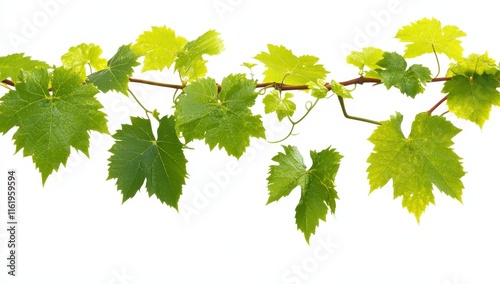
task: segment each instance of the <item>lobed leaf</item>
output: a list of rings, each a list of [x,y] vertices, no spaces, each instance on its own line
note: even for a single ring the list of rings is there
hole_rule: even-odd
[[[404,116],[398,113],[389,120],[382,123],[368,139],[374,146],[373,151],[368,158],[369,167],[367,168],[371,192],[382,187],[392,179],[394,191],[394,198],[402,196],[402,205],[419,220],[422,214],[430,203],[434,204],[433,184],[441,191],[451,197],[461,201],[463,185],[461,179],[465,173],[461,164],[461,158],[450,148],[453,144],[452,138],[461,131],[444,118],[440,116],[430,116],[425,112],[417,115],[411,127],[411,132],[406,139],[400,127]]]
[[[89,142],[90,136],[88,132],[92,130],[108,134],[106,115],[100,111],[103,107],[95,97],[99,90],[91,85],[84,85],[78,74],[61,67],[55,69],[51,74],[45,69],[36,69],[30,72],[23,71],[21,76],[16,84],[16,89],[11,91],[1,98],[0,111],[0,132],[5,133],[13,127],[18,127],[13,137],[16,147],[16,152],[23,148],[23,156],[32,156],[33,161],[41,173],[43,184],[53,171],[58,169],[61,164],[65,165],[70,153],[71,147],[84,153],[88,156]],[[49,86],[52,86],[52,93],[49,92]]]
[[[175,61],[177,57],[178,52],[183,49],[187,42],[185,38],[180,36],[176,36],[175,31],[165,26],[157,27],[159,26],[153,26],[151,31],[146,31],[137,38],[136,43],[132,47],[135,53],[145,57],[142,72],[150,70],[163,70],[165,67],[170,68]]]
[[[396,36],[401,42],[410,42],[406,46],[404,57],[409,58],[413,58],[428,53],[441,53],[446,55],[451,59],[458,61],[462,60],[463,49],[461,45],[461,41],[458,38],[466,36],[466,33],[462,31],[456,26],[442,26],[440,21],[434,18],[424,18],[401,28],[397,33]]]
[[[185,44],[182,50],[177,51],[177,58],[175,62],[175,70],[179,72],[183,82],[191,82],[206,75],[207,73],[206,60],[204,59],[204,55],[209,55],[211,56],[220,54],[224,49],[223,41],[219,36],[220,34],[212,29],[208,31],[196,39]]]
[[[150,197],[154,195],[162,202],[178,210],[178,203],[187,174],[186,169],[187,161],[182,150],[183,146],[176,134],[174,118],[165,116],[160,121],[156,138],[153,133],[150,120],[137,117],[131,117],[131,124],[124,125],[112,136],[116,140],[110,151],[112,155],[109,159],[109,172],[108,179],[116,179],[117,188],[123,194],[123,202],[134,196],[140,189],[146,179],[146,188]]]
[[[471,77],[461,75],[453,76],[451,80],[445,82],[442,92],[448,94],[447,103],[449,110],[458,117],[474,122],[480,127],[484,126],[485,121],[489,119],[491,109],[493,105],[500,106],[500,92],[496,89],[500,87],[500,83],[496,77],[487,73],[480,75],[476,73]]]
[[[348,55],[346,59],[347,63],[351,64],[359,68],[361,76],[373,78],[379,78],[378,73],[373,70],[381,68],[377,63],[384,58],[383,57],[384,51],[378,48],[372,47],[366,47],[359,51],[353,51]]]
[[[317,63],[319,59],[316,57],[308,55],[304,55],[299,57],[295,56],[290,50],[282,46],[279,46],[268,44],[268,53],[262,52],[254,57],[256,59],[265,65],[267,69],[263,72],[265,76],[264,81],[269,82],[275,82],[296,85],[304,85],[310,82],[315,82],[318,80],[324,80],[326,76],[329,72],[322,65]]]
[[[431,73],[429,69],[419,64],[415,64],[406,69],[407,63],[403,57],[395,52],[385,52],[382,60],[377,63],[383,69],[377,69],[377,71],[383,84],[389,89],[394,86],[399,89],[402,93],[414,98],[417,94],[421,93],[425,90],[423,86],[429,81],[431,81]]]
[[[456,63],[451,65],[448,71],[448,76],[450,77],[454,75],[463,75],[471,78],[475,74],[479,75],[488,74],[498,77],[500,72],[500,69],[495,60],[489,57],[487,52],[484,54],[472,54]]]
[[[250,109],[255,103],[257,95],[255,91],[256,83],[248,79],[242,73],[223,78],[219,94],[215,80],[211,78],[202,78],[184,87],[184,94],[180,96],[175,106],[175,114],[177,121],[177,130],[181,133],[187,142],[197,139],[204,139],[212,150],[218,144],[220,149],[224,148],[228,154],[239,158],[245,151],[246,147],[250,145],[250,137],[265,138],[265,132],[260,115],[253,115]]]
[[[319,220],[325,221],[329,209],[333,215],[335,213],[337,194],[334,183],[335,177],[338,171],[342,157],[336,150],[329,147],[319,152],[311,151],[312,166],[307,170],[302,157],[297,148],[293,146],[283,146],[284,153],[279,153],[271,159],[279,164],[271,165],[269,169],[268,183],[269,197],[267,204],[278,200],[282,197],[288,196],[296,187],[301,186],[301,196],[297,206],[295,215],[297,228],[303,232],[306,240],[309,243],[310,236],[315,233],[316,228],[319,226]]]
[[[118,91],[128,96],[127,92],[129,80],[133,72],[133,67],[139,65],[138,56],[132,50],[130,45],[124,45],[119,48],[117,52],[107,63],[107,68],[91,74],[88,77],[88,82],[93,84],[99,88],[99,90],[105,93],[111,90]]]
[[[264,97],[263,101],[265,108],[265,112],[266,114],[274,112],[276,113],[279,120],[280,121],[287,116],[290,117],[293,115],[296,109],[296,104],[291,100],[293,97],[293,93],[287,92],[285,94],[282,98],[277,90],[273,90]]]
[[[61,60],[64,67],[72,70],[79,74],[84,81],[87,77],[86,65],[90,65],[95,71],[98,71],[106,68],[107,66],[106,59],[100,57],[102,53],[102,49],[98,46],[93,44],[87,44],[83,43],[79,45],[69,48],[68,52],[61,57]]]
[[[16,80],[22,71],[30,72],[38,68],[43,68],[47,69],[50,67],[47,63],[40,61],[31,59],[31,56],[25,56],[24,53],[18,53],[0,57],[0,81],[3,81],[4,79],[11,78],[12,80]]]

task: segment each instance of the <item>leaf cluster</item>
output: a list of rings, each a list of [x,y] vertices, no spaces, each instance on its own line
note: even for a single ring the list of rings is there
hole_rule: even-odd
[[[338,99],[343,114],[347,118],[377,125],[368,141],[374,145],[368,160],[367,176],[371,192],[392,183],[395,198],[401,198],[403,206],[419,221],[426,208],[435,202],[434,188],[461,203],[464,186],[462,180],[465,173],[460,156],[453,149],[453,140],[461,131],[445,117],[448,112],[482,127],[489,118],[492,107],[500,105],[500,65],[486,53],[473,53],[464,57],[460,39],[467,35],[456,26],[444,26],[436,18],[424,18],[401,28],[394,37],[405,44],[405,52],[385,51],[376,47],[367,47],[349,54],[345,61],[357,68],[358,78],[342,82],[326,78],[329,73],[317,57],[310,55],[297,55],[284,46],[269,44],[266,49],[252,58],[255,62],[241,64],[249,69],[249,74],[228,74],[220,83],[208,76],[207,59],[224,51],[224,45],[219,33],[212,29],[190,41],[166,26],[156,26],[138,36],[134,42],[120,46],[110,59],[102,58],[102,50],[97,44],[85,43],[71,47],[62,57],[58,67],[19,53],[0,57],[0,80],[7,91],[0,99],[0,133],[4,134],[14,129],[13,138],[17,150],[31,158],[41,174],[43,184],[54,171],[65,165],[73,149],[89,156],[90,132],[95,131],[110,136],[114,143],[110,150],[108,178],[114,180],[124,202],[133,197],[144,187],[150,196],[155,195],[160,201],[177,210],[188,176],[185,150],[190,148],[194,140],[201,140],[212,150],[217,148],[236,158],[241,158],[254,139],[267,139],[263,116],[274,116],[290,128],[288,135],[274,143],[280,143],[295,134],[294,130],[318,105],[333,97]],[[300,198],[295,210],[296,225],[308,242],[328,213],[334,214],[342,192],[334,185],[343,157],[332,145],[322,150],[310,150],[311,165],[306,165],[300,150],[294,145],[282,145],[282,150],[273,157],[267,176],[268,204],[276,202],[300,187]],[[415,116],[409,135],[405,136],[402,128],[403,114],[398,112],[382,122],[347,114],[344,99],[356,100],[353,94],[357,84],[372,83],[384,85],[388,90],[394,88],[413,101],[424,94],[428,83],[444,81],[441,96],[434,107]],[[106,113],[96,94],[116,92],[133,98],[145,112],[143,117],[132,116],[113,135],[108,132]],[[175,89],[171,101],[172,113],[161,113],[142,104],[132,91],[131,81]],[[147,81],[133,78],[133,74],[149,72],[173,72],[179,79],[178,84]],[[422,56],[434,56],[437,67],[431,68],[412,61]],[[442,65],[439,58],[444,55],[449,62],[445,77],[438,77]],[[441,116],[432,113],[445,101],[447,109]],[[263,69],[259,82],[252,70],[256,65]],[[303,109],[297,102],[306,100]]]

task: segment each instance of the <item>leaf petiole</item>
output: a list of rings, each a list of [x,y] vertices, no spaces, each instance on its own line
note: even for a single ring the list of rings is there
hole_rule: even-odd
[[[435,75],[434,79],[438,78],[438,77],[440,73],[440,64],[438,56],[436,51],[435,48],[434,44],[430,44],[432,45],[433,54],[434,53],[437,64],[438,71],[437,72],[436,77]]]
[[[149,114],[151,114],[155,119],[159,121],[159,114],[156,109],[153,111],[148,110],[139,100],[133,92],[129,89],[127,89],[130,94],[131,94],[134,99],[145,112],[146,112],[146,116],[150,119]]]

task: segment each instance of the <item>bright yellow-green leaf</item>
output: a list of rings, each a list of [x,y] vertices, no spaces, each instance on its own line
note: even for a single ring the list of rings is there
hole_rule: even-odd
[[[87,73],[86,66],[89,65],[94,69],[91,71],[98,71],[107,68],[106,59],[100,57],[102,53],[102,49],[98,46],[93,44],[89,44],[81,43],[83,44],[69,48],[68,52],[61,57],[61,60],[64,67],[72,70],[79,74],[83,81],[87,78]]]
[[[419,220],[421,215],[429,204],[434,204],[433,184],[441,191],[451,197],[461,201],[463,185],[461,179],[465,173],[461,164],[461,158],[450,148],[453,144],[452,138],[461,131],[443,117],[439,116],[430,116],[425,112],[417,115],[412,125],[410,135],[406,138],[401,129],[403,117],[399,112],[389,120],[383,122],[373,133],[368,140],[374,144],[373,151],[368,158],[368,178],[370,182],[370,192],[382,187],[392,179],[394,191],[394,198],[402,196],[402,205]]]
[[[334,93],[343,98],[352,98],[351,92],[343,85],[333,80],[330,83],[331,88]]]
[[[457,63],[451,65],[448,71],[447,76],[459,75],[463,75],[469,77],[473,76],[475,74],[481,75],[484,73],[492,75],[497,76],[500,70],[495,60],[489,57],[487,52],[481,55],[479,54],[472,54]]]
[[[166,67],[169,68],[174,62],[177,57],[177,53],[184,48],[187,41],[184,37],[176,36],[175,31],[165,26],[157,27],[159,26],[153,26],[151,31],[146,31],[137,38],[136,42],[132,47],[135,53],[145,57],[142,72],[150,70],[162,70]]]
[[[224,50],[224,45],[219,33],[213,30],[208,31],[196,39],[187,43],[177,54],[177,58],[175,62],[175,68],[179,73],[184,83],[195,81],[195,79],[203,77],[207,74],[206,60],[204,59],[204,55],[208,55],[211,56],[219,54]]]
[[[490,74],[484,73],[481,75],[475,74],[471,77],[460,75],[455,76],[449,81],[445,82],[442,92],[448,94],[447,103],[449,110],[457,116],[471,121],[482,127],[489,118],[491,109],[493,105],[500,106],[500,92],[496,89],[500,87],[500,83],[496,77]]]
[[[407,58],[413,58],[428,53],[433,53],[433,52],[445,54],[450,58],[460,62],[462,58],[463,49],[461,45],[461,41],[458,38],[466,36],[466,33],[455,26],[442,26],[440,21],[434,18],[424,18],[401,28],[397,33],[396,36],[401,42],[408,42],[404,56]]]
[[[254,57],[266,66],[264,81],[282,83],[296,85],[304,85],[310,82],[315,82],[318,80],[324,80],[329,72],[321,64],[317,64],[319,59],[316,57],[308,55],[304,55],[299,57],[295,56],[290,50],[282,46],[279,46],[268,44],[268,52],[262,52]]]
[[[284,98],[280,97],[278,90],[273,90],[263,98],[263,102],[265,106],[265,113],[267,114],[272,112],[276,112],[279,121],[288,116],[292,116],[296,109],[296,105],[291,99],[293,98],[293,94],[289,92],[285,93]]]
[[[381,67],[376,64],[383,58],[384,51],[378,48],[372,47],[366,47],[359,51],[353,51],[348,55],[346,59],[347,63],[351,64],[359,68],[361,76],[373,78],[379,78],[378,72],[373,71]]]
[[[313,82],[313,81],[306,83],[310,92],[311,96],[315,97],[320,99],[326,97],[328,90],[325,86],[325,82],[321,79],[316,80],[318,81]]]
[[[31,71],[37,68],[49,68],[49,65],[47,63],[40,61],[31,59],[31,56],[25,56],[23,52],[0,57],[0,82],[5,79],[10,78],[15,81],[21,73],[21,70],[26,71]]]

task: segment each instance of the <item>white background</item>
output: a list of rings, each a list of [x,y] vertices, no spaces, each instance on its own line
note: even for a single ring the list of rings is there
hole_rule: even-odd
[[[107,160],[112,142],[109,136],[92,133],[91,159],[75,151],[60,173],[51,175],[43,188],[39,174],[29,158],[22,158],[22,152],[15,154],[11,131],[0,137],[0,221],[1,283],[117,283],[121,284],[156,283],[408,283],[445,284],[500,283],[499,179],[497,162],[500,158],[498,129],[500,120],[498,108],[492,111],[491,118],[480,131],[477,126],[448,116],[463,131],[455,139],[455,150],[462,157],[465,170],[463,204],[436,192],[436,206],[429,206],[419,224],[401,205],[401,199],[392,200],[392,188],[388,186],[369,194],[365,162],[373,146],[366,139],[374,129],[373,125],[343,119],[336,99],[322,102],[296,131],[300,133],[284,143],[299,146],[308,163],[308,152],[332,146],[344,156],[336,182],[339,198],[336,214],[321,223],[308,246],[295,224],[294,212],[299,196],[298,189],[288,197],[267,206],[266,176],[270,159],[282,148],[254,140],[246,155],[238,161],[219,151],[210,152],[203,143],[192,143],[196,150],[187,152],[189,177],[180,201],[180,213],[148,196],[144,189],[123,205],[113,180],[107,180]],[[262,1],[238,0],[174,1],[39,1],[3,1],[0,5],[0,57],[18,51],[59,66],[61,56],[71,46],[93,42],[103,48],[105,57],[110,58],[120,45],[133,42],[138,35],[156,25],[166,25],[190,40],[211,29],[219,30],[227,48],[222,54],[209,59],[209,75],[220,81],[225,74],[247,71],[239,65],[266,49],[266,43],[282,44],[298,54],[316,55],[330,72],[329,78],[339,81],[355,78],[358,71],[344,62],[348,51],[370,45],[402,53],[405,46],[393,38],[399,28],[423,17],[436,17],[445,25],[456,25],[469,35],[463,39],[465,54],[489,52],[491,57],[500,58],[497,35],[497,10],[487,1],[460,2],[395,0],[367,1]],[[406,133],[415,114],[427,110],[442,97],[440,84],[431,84],[426,93],[413,100],[404,97],[396,90],[386,91],[383,86],[358,86],[347,106],[352,114],[383,120],[398,111],[405,115],[404,125]],[[6,175],[8,169],[16,169],[19,180],[18,277],[7,276],[6,261]],[[110,93],[98,96],[108,114],[110,131],[114,133],[131,116],[144,114],[127,96]],[[172,91],[130,84],[146,105],[169,114]],[[279,138],[289,130],[270,117],[265,117],[269,138]],[[178,82],[168,71],[161,74],[135,73],[135,77]],[[422,58],[434,73],[436,65],[431,55]]]

